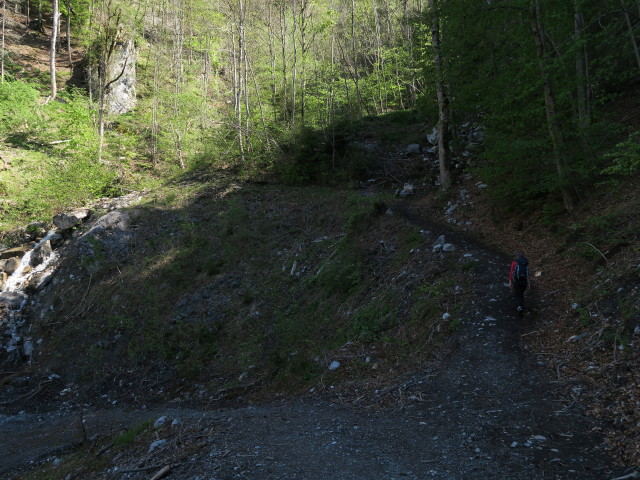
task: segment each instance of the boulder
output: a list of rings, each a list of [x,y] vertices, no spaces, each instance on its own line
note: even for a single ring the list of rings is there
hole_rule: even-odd
[[[51,254],[53,250],[50,240],[46,240],[35,247],[31,255],[30,264],[33,268],[37,266],[44,262]]]
[[[18,257],[13,257],[15,258],[10,258],[5,261],[3,267],[2,265],[2,270],[8,275],[10,275],[14,273],[17,269],[20,263],[20,258]]]
[[[414,143],[416,144],[411,144],[407,146],[406,153],[409,154],[418,154],[422,152],[422,147],[420,144]]]
[[[0,253],[0,260],[5,259],[9,259],[14,257],[21,258],[32,248],[26,245],[21,246],[5,250]]]
[[[61,230],[67,230],[72,228],[80,224],[84,221],[90,216],[91,212],[89,209],[84,208],[82,209],[78,209],[71,212],[62,213],[58,214],[53,217],[53,222],[56,227]]]
[[[398,191],[397,190],[397,195],[403,197],[409,196],[415,194],[415,187],[414,185],[409,183],[405,183],[402,189]]]

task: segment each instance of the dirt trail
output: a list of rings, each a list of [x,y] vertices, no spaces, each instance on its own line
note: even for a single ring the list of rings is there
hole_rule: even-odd
[[[379,479],[504,480],[529,479],[610,479],[623,473],[615,470],[602,448],[602,438],[592,432],[594,425],[580,404],[566,393],[564,384],[549,377],[544,365],[520,348],[521,336],[542,319],[536,317],[536,298],[529,298],[530,312],[524,319],[516,319],[505,283],[509,259],[453,232],[446,231],[396,206],[411,222],[430,230],[434,238],[443,233],[457,246],[457,254],[478,262],[469,302],[461,313],[462,325],[447,347],[448,354],[438,365],[407,378],[402,387],[406,400],[402,409],[367,409],[333,403],[328,399],[286,399],[259,406],[215,411],[178,409],[173,405],[151,411],[114,411],[87,413],[84,426],[88,436],[124,425],[133,426],[142,419],[164,416],[177,423],[158,432],[160,442],[154,449],[121,457],[119,470],[110,469],[96,478],[150,479],[155,469],[169,466],[168,479],[293,479],[318,480]],[[12,478],[11,472],[46,454],[50,455],[81,440],[77,414],[34,421],[34,416],[0,417],[1,478]],[[132,468],[150,464],[151,469]]]

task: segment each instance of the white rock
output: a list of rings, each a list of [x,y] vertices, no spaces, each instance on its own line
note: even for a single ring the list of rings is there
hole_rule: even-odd
[[[152,442],[151,444],[148,451],[150,453],[155,450],[164,446],[167,442],[167,440],[163,439]]]
[[[166,416],[163,416],[159,418],[154,422],[154,428],[158,428],[161,427],[166,424],[166,423],[168,419]]]
[[[442,250],[445,252],[452,252],[456,251],[456,249],[455,245],[449,243],[442,245]]]
[[[334,361],[329,365],[328,369],[332,371],[336,370],[341,366],[340,362],[336,361]]]

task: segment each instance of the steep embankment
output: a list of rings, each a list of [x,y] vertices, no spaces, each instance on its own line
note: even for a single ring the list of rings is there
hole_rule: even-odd
[[[532,312],[522,322],[514,317],[504,280],[509,258],[421,215],[419,198],[395,205],[388,212],[363,197],[366,209],[354,208],[346,235],[337,205],[352,209],[351,201],[335,202],[342,192],[319,192],[226,184],[186,194],[180,208],[148,209],[141,204],[128,212],[134,219],[127,229],[133,236],[119,253],[144,251],[145,272],[140,272],[139,256],[110,256],[97,239],[89,244],[103,255],[97,259],[85,252],[84,262],[62,265],[60,285],[39,300],[47,312],[52,304],[56,313],[40,318],[39,329],[52,326],[34,368],[53,368],[63,376],[37,388],[25,378],[12,380],[3,391],[2,439],[4,476],[44,454],[46,475],[62,478],[144,478],[164,470],[166,478],[185,479],[208,475],[223,478],[391,479],[396,478],[502,479],[612,478],[611,460],[603,452],[603,441],[572,386],[549,375],[555,372],[555,357],[529,354],[522,346],[546,323],[543,294],[530,297]],[[175,269],[184,274],[184,258],[200,254],[185,264],[197,268],[219,249],[202,249],[202,238],[195,242],[199,249],[177,252],[177,237],[193,239],[195,225],[200,233],[244,248],[209,274],[203,271],[165,302],[181,306],[177,313],[170,309],[153,328],[182,323],[177,315],[187,311],[189,321],[203,320],[222,322],[225,315],[214,309],[251,288],[252,296],[225,309],[230,326],[259,316],[267,329],[253,351],[226,326],[217,332],[228,341],[235,337],[249,360],[233,353],[234,344],[219,344],[226,355],[214,355],[194,383],[165,368],[168,358],[137,366],[137,381],[125,376],[139,357],[122,356],[122,363],[100,363],[116,353],[127,352],[138,333],[126,330],[122,320],[148,304],[146,296],[133,306],[134,299],[146,292],[143,282],[134,292],[131,281],[143,279],[168,295],[160,282]],[[357,243],[366,254],[367,289],[346,297],[320,296],[331,308],[331,320],[324,323],[309,310],[326,308],[303,288],[322,271],[346,261],[335,246],[358,230]],[[292,325],[307,325],[284,350],[308,345],[309,335],[317,342],[331,338],[337,330],[349,328],[350,337],[310,364],[302,374],[317,373],[301,384],[299,357],[315,350],[299,350],[276,370],[271,382],[265,381],[271,364],[259,362],[264,348],[274,349],[292,335]],[[433,245],[442,234],[457,250],[433,253]],[[113,330],[99,322],[112,317],[110,298],[121,313]],[[246,242],[257,231],[263,257],[243,256],[257,245]],[[286,304],[295,324],[276,322]],[[101,382],[82,376],[88,368],[105,376]],[[301,396],[282,395],[294,385],[306,388]],[[58,413],[30,414],[29,410],[47,406]],[[227,376],[218,376],[227,355],[236,369],[226,366]],[[171,329],[163,331],[174,344],[182,339]],[[140,421],[168,417],[154,428]],[[56,356],[64,341],[72,356]],[[384,312],[392,298],[396,303],[393,317]],[[49,303],[64,293],[74,301]],[[124,436],[116,434],[123,427],[136,429]],[[377,316],[366,309],[371,304],[380,309]],[[309,328],[316,321],[323,335]]]

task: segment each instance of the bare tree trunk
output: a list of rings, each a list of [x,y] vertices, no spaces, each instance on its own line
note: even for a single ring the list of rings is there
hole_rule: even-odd
[[[440,178],[440,182],[444,190],[448,190],[452,184],[451,170],[450,166],[449,135],[450,104],[445,85],[441,53],[439,12],[436,9],[435,0],[429,0],[429,7],[431,11],[432,19],[431,33],[432,45],[434,52],[434,62],[436,78],[436,89],[439,113],[438,124],[438,151]]]
[[[283,115],[285,122],[289,120],[288,108],[287,103],[288,102],[287,95],[288,90],[287,87],[287,71],[288,67],[286,55],[286,37],[287,33],[286,22],[286,6],[284,1],[280,8],[280,31],[281,41],[282,63],[283,91],[282,95],[283,107]]]
[[[242,120],[241,97],[241,85],[239,60],[239,56],[236,50],[235,25],[232,25],[232,64],[233,76],[232,80],[234,103],[234,109],[236,117],[236,126],[237,132],[236,136],[240,161],[242,163],[244,159],[244,145],[242,131]]]
[[[6,0],[3,0],[2,12],[1,31],[0,59],[0,82],[4,83],[5,71],[5,29],[6,7]]]
[[[240,56],[242,79],[242,86],[245,114],[245,124],[244,128],[245,146],[245,150],[250,152],[251,143],[250,128],[250,109],[249,86],[249,69],[246,39],[246,5],[243,0],[240,0],[240,33],[239,37],[240,45]]]
[[[42,0],[38,0],[37,9],[37,24],[38,28],[41,33],[44,33],[44,28],[42,12]]]
[[[59,7],[58,0],[53,0],[52,27],[51,35],[50,58],[51,93],[51,99],[55,99],[57,94],[56,75],[56,52],[57,38],[59,23]]]
[[[587,72],[587,56],[586,47],[584,44],[584,21],[582,12],[579,5],[579,0],[574,0],[575,18],[575,36],[578,47],[576,55],[577,94],[578,118],[578,123],[580,130],[589,125],[590,121]]]
[[[184,4],[179,0],[175,4],[178,15],[174,19],[173,61],[174,73],[174,87],[173,112],[174,118],[172,122],[174,134],[176,151],[176,156],[181,169],[185,169],[183,149],[183,134],[180,116],[180,104],[179,97],[183,90],[183,72],[185,24],[185,15]]]
[[[73,63],[71,47],[71,20],[72,8],[70,0],[66,0],[67,13],[66,20],[66,35],[67,49],[69,61],[70,69],[73,69]]]
[[[273,117],[274,122],[277,122],[277,112],[275,108],[277,97],[277,84],[276,73],[277,63],[275,42],[274,39],[275,35],[273,27],[272,8],[271,2],[268,6],[268,24],[269,48],[271,60],[271,104],[273,113]]]
[[[555,97],[548,66],[547,55],[545,45],[545,36],[544,27],[539,0],[531,0],[530,8],[531,10],[531,28],[535,43],[541,77],[543,86],[547,124],[553,149],[558,181],[566,210],[571,211],[575,208],[576,200],[575,195],[568,185],[567,168],[564,158],[565,143],[557,115]]]
[[[358,119],[362,119],[362,101],[359,82],[359,74],[357,52],[356,46],[355,29],[355,0],[352,0],[351,5],[351,30],[352,52],[352,56],[354,72],[354,80],[357,98],[358,115]]]
[[[623,12],[628,29],[635,56],[637,66],[640,71],[640,51],[634,33],[633,27],[629,13],[626,9],[626,5],[624,0],[620,0],[622,7]]]
[[[331,79],[330,90],[328,110],[329,124],[331,128],[332,164],[332,165],[335,170],[336,162],[336,133],[335,110],[335,86],[336,80],[334,71],[335,65],[335,26],[331,29],[330,50]],[[332,0],[331,5],[333,11],[334,2]]]
[[[296,37],[297,31],[297,4],[296,0],[293,0],[292,7],[292,47],[293,51],[292,68],[292,88],[291,111],[291,125],[295,128],[296,116],[296,105],[297,83],[297,41]]]

